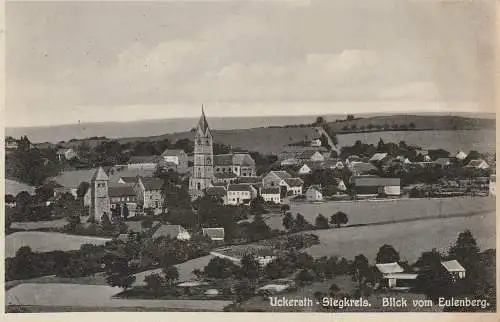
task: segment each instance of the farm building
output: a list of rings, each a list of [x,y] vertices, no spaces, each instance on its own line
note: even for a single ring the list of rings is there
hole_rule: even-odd
[[[464,167],[468,168],[477,169],[482,169],[482,170],[490,168],[489,167],[489,165],[485,161],[481,159],[476,159],[478,160],[472,160]]]
[[[315,201],[322,201],[323,199],[323,195],[321,191],[321,187],[316,185],[311,185],[307,190],[305,194],[306,196],[306,200],[314,202]]]
[[[355,191],[358,196],[374,196],[378,195],[397,196],[401,195],[400,178],[386,178],[375,176],[353,176],[352,181],[355,187]]]
[[[240,264],[243,257],[247,255],[252,255],[258,263],[262,266],[267,265],[277,257],[275,251],[270,247],[265,246],[249,245],[238,245],[223,249],[219,249],[210,253],[212,255],[220,258],[224,258],[230,260],[236,264]]]
[[[127,165],[129,169],[141,169],[153,171],[156,171],[159,162],[161,158],[162,157],[154,155],[152,156],[130,156],[129,161],[128,160]]]
[[[261,188],[260,194],[264,200],[264,201],[269,202],[273,202],[277,204],[281,203],[281,199],[280,188],[278,187],[264,187],[266,188]]]
[[[257,191],[252,185],[248,184],[229,184],[227,190],[227,198],[226,203],[230,205],[236,205],[247,204],[253,199],[257,196]]]
[[[164,199],[162,191],[164,182],[163,179],[158,178],[144,177],[139,177],[135,184],[134,188],[136,192],[138,200],[138,204],[140,204],[143,209],[151,209],[155,215],[162,213]]]
[[[391,289],[396,290],[407,290],[415,286],[418,274],[410,273],[405,273],[404,270],[397,262],[392,263],[376,264],[376,267],[382,275],[383,280],[382,285]]]
[[[204,228],[203,227],[202,232],[204,236],[208,236],[211,240],[216,241],[223,241],[225,236],[225,233],[224,228]]]
[[[64,161],[65,160],[71,160],[77,157],[77,153],[71,148],[67,148],[65,149],[58,149],[56,152],[57,157],[60,162]]]
[[[218,198],[220,198],[223,202],[225,205],[227,196],[227,191],[225,186],[210,186],[212,187],[208,187],[205,191],[205,195],[209,197]]]
[[[450,273],[450,275],[454,281],[465,278],[466,272],[465,268],[456,260],[449,260],[451,261],[447,261],[441,262],[441,264],[444,268],[449,275]]]
[[[161,225],[157,227],[152,237],[154,239],[161,237],[171,238],[172,239],[184,240],[188,240],[192,237],[191,236],[188,231],[181,226],[179,225],[172,225],[164,224],[166,225]]]

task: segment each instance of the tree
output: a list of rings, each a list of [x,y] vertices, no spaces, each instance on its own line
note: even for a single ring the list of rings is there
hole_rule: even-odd
[[[125,220],[129,217],[129,211],[127,203],[124,203],[123,206],[122,211],[122,215]]]
[[[113,225],[110,220],[109,216],[106,214],[104,214],[101,219],[101,223],[103,230],[108,231],[108,232],[113,230]]]
[[[328,229],[329,227],[328,219],[324,216],[321,214],[320,214],[316,217],[315,224],[316,229]]]
[[[449,253],[449,257],[458,261],[468,270],[472,270],[479,260],[479,249],[475,239],[470,231],[466,229],[466,231],[460,233],[454,245],[450,248]]]
[[[174,266],[170,265],[168,266],[163,268],[163,272],[165,280],[169,285],[171,287],[172,287],[174,283],[178,280],[179,276],[179,274],[178,269]]]
[[[254,255],[246,254],[241,260],[241,275],[246,278],[247,278],[251,281],[255,281],[256,280],[260,277],[261,269],[260,265],[257,261],[253,256]]]
[[[347,121],[351,121],[355,119],[355,116],[351,114],[348,114],[346,118]]]
[[[307,229],[311,228],[311,224],[308,223],[305,219],[303,215],[299,213],[297,213],[295,221],[295,228],[300,231],[305,230],[309,230]]]
[[[309,283],[314,281],[314,275],[307,269],[304,269],[300,270],[296,277],[296,279],[300,284],[304,284]]]
[[[27,192],[26,191],[22,191],[16,195],[16,205],[18,208],[23,210],[33,203],[33,199],[31,195]]]
[[[235,296],[236,294],[235,301],[237,304],[241,303],[255,294],[255,285],[246,280],[241,280],[234,286]]]
[[[84,181],[80,183],[77,189],[77,197],[79,200],[83,200],[84,197],[90,187],[90,185],[88,182]]]
[[[331,285],[329,289],[331,295],[334,295],[340,291],[340,289],[337,284],[335,284],[335,283]]]
[[[146,284],[146,288],[147,288],[153,291],[157,294],[159,293],[164,282],[164,278],[159,274],[155,273],[145,276],[144,281]]]
[[[35,272],[34,261],[34,254],[29,246],[22,246],[16,251],[16,255],[14,259],[14,270],[19,278],[31,278]]]
[[[267,212],[264,206],[265,201],[263,197],[260,194],[250,202],[250,212],[253,214],[262,214]]]
[[[293,229],[295,225],[295,221],[292,214],[289,212],[287,212],[283,218],[282,222],[284,227],[288,230],[292,230]]]
[[[369,263],[367,259],[364,255],[360,254],[356,256],[355,256],[353,264],[353,277],[357,282],[358,280],[359,288],[361,289],[363,282],[363,280],[366,276],[368,272],[369,268]]]
[[[399,254],[397,252],[392,245],[384,244],[384,245],[380,247],[378,252],[376,256],[376,263],[388,263],[399,262],[400,258]]]
[[[281,211],[284,215],[285,214],[290,210],[290,205],[286,204],[283,204],[281,207]]]
[[[51,186],[47,185],[44,185],[37,188],[36,187],[35,193],[35,197],[36,201],[40,203],[44,203],[54,196],[54,190]]]
[[[330,223],[334,225],[335,225],[336,228],[338,228],[342,225],[344,225],[348,223],[348,219],[347,215],[343,212],[342,211],[338,211],[330,217]]]
[[[313,124],[316,126],[323,126],[321,125],[325,124],[325,120],[324,117],[320,116],[319,116],[316,118],[316,122]]]
[[[133,284],[136,278],[133,273],[129,265],[129,258],[122,253],[116,253],[107,257],[105,273],[106,277],[106,283],[111,286],[115,287],[116,286],[122,288],[126,290]]]
[[[210,261],[204,269],[204,275],[210,278],[218,278],[223,279],[231,277],[236,273],[238,268],[231,260],[215,257],[210,260]]]
[[[147,229],[152,228],[153,224],[153,219],[152,219],[148,217],[146,218],[145,219],[141,221],[141,226],[143,229]]]

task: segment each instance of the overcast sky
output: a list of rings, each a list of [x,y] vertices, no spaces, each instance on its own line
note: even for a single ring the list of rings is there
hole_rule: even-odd
[[[198,116],[202,102],[209,116],[239,116],[248,115],[372,113],[389,112],[491,111],[493,87],[493,1],[376,0],[318,0],[224,1],[105,2],[8,2],[6,14],[7,126],[45,125],[93,121],[111,121]]]

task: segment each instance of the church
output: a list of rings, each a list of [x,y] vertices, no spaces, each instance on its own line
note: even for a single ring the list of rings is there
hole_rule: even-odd
[[[189,190],[190,194],[193,199],[204,195],[204,191],[208,188],[213,186],[222,184],[226,185],[231,183],[242,177],[256,177],[256,171],[255,162],[251,156],[247,153],[242,152],[217,155],[213,154],[213,136],[205,115],[203,106],[201,116],[195,130],[193,168],[189,183]]]

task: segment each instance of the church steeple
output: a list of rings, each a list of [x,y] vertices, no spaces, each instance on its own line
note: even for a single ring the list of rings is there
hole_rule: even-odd
[[[198,124],[198,128],[201,130],[201,134],[203,135],[207,135],[207,130],[210,131],[210,130],[204,111],[204,107],[202,103],[202,107],[201,114]]]

